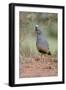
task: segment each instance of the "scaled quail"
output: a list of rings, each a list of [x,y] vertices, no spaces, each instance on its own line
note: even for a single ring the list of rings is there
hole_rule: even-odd
[[[37,34],[36,45],[39,52],[45,54],[51,55],[51,51],[50,53],[49,48],[48,42],[44,36],[43,35],[39,27],[39,25],[36,25],[35,28],[35,30]]]

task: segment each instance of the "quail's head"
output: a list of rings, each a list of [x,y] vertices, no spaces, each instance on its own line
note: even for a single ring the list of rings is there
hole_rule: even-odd
[[[38,24],[37,26],[36,24],[35,29],[35,30],[37,34],[41,34],[41,31]]]

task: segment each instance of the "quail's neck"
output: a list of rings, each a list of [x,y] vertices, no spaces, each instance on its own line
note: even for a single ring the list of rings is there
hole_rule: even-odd
[[[42,33],[38,34],[37,35],[37,40],[41,40],[43,37]]]

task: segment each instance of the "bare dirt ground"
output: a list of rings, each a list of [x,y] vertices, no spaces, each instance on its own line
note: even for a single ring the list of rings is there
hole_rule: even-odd
[[[51,56],[47,55],[44,56],[40,57],[42,56],[37,57],[37,56],[29,58],[24,58],[23,62],[20,62],[19,69],[19,74],[20,78],[24,78],[33,77],[42,77],[53,76],[57,76],[58,74],[58,64],[57,59]]]

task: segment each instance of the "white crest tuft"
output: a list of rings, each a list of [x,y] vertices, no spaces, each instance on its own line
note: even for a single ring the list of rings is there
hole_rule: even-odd
[[[39,27],[39,25],[34,26],[37,27]]]

